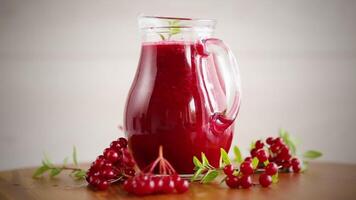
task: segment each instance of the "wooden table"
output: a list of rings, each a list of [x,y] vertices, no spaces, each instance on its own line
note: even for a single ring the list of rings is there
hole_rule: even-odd
[[[0,172],[0,200],[15,199],[38,200],[48,199],[59,200],[64,200],[75,199],[79,200],[90,199],[116,199],[120,200],[133,199],[181,200],[200,199],[213,200],[234,199],[238,200],[249,199],[257,200],[262,199],[276,200],[283,199],[296,199],[300,200],[311,199],[315,200],[320,199],[333,199],[337,200],[356,199],[356,165],[324,163],[312,163],[308,171],[303,174],[281,174],[279,183],[274,185],[269,188],[262,188],[258,186],[248,189],[229,189],[224,185],[203,185],[196,183],[192,184],[189,192],[184,194],[154,195],[142,197],[137,197],[129,195],[122,191],[118,185],[113,186],[107,191],[98,192],[93,191],[86,187],[85,181],[75,181],[65,174],[53,179],[45,178],[35,180],[31,178],[34,168]]]

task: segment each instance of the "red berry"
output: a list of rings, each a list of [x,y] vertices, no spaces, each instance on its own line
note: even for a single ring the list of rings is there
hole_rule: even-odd
[[[252,163],[250,162],[243,161],[245,162],[241,163],[240,167],[240,171],[245,175],[249,175],[253,174],[254,170],[253,169]]]
[[[123,164],[124,165],[131,168],[135,166],[135,161],[131,158],[124,157],[122,160]]]
[[[271,153],[268,158],[268,159],[270,162],[274,162],[276,160],[274,159],[276,158],[272,157]]]
[[[108,167],[112,168],[113,164],[110,162],[106,162],[103,167]]]
[[[162,180],[163,182],[162,191],[166,193],[172,193],[174,191],[175,187],[174,182],[171,178],[172,177],[167,176],[165,177],[163,177]]]
[[[278,169],[278,168],[277,164],[276,164],[272,162],[271,162],[266,166],[265,171],[267,175],[275,175],[277,173]]]
[[[285,143],[283,142],[282,138],[279,137],[277,138],[273,141],[274,143],[275,144],[280,146],[281,145]]]
[[[113,149],[109,148],[105,148],[103,152],[103,156],[106,160],[106,156],[105,156],[108,152],[109,151]]]
[[[291,156],[291,154],[288,148],[282,148],[280,153],[283,160],[290,160]]]
[[[246,162],[252,162],[252,158],[251,157],[247,157],[243,160]]]
[[[293,172],[299,173],[301,170],[301,165],[299,159],[295,158],[294,157],[291,161],[291,165],[292,165]]]
[[[272,145],[274,141],[275,140],[271,137],[269,137],[266,139],[266,143],[269,145]]]
[[[87,178],[95,174],[96,172],[96,170],[94,168],[90,167],[86,173],[86,176]]]
[[[154,190],[154,182],[150,179],[140,179],[144,177],[136,177],[137,179],[137,186],[133,191],[134,194],[141,196],[151,194]]]
[[[179,182],[181,179],[181,178],[178,174],[174,174],[170,176],[172,177],[171,178],[174,182],[175,183]]]
[[[230,188],[238,188],[239,186],[239,178],[236,176],[230,175],[229,174],[225,180],[226,185]]]
[[[151,178],[149,174],[141,174],[135,178],[139,179],[137,180],[142,180],[146,181],[150,179]]]
[[[102,156],[98,156],[97,158],[92,164],[91,168],[93,168],[97,170],[98,170],[104,166],[106,162],[106,158],[105,160],[104,156],[100,155]]]
[[[138,181],[137,177],[134,177],[131,182],[130,191],[128,192],[133,193],[135,193],[133,192],[137,189],[139,180]]]
[[[87,173],[86,179],[89,184],[100,190],[103,190],[108,188],[110,184],[110,181],[118,178],[118,173],[122,173],[129,176],[134,176],[135,172],[133,168],[135,163],[130,153],[127,148],[127,140],[124,138],[120,138],[116,141],[114,141],[110,144],[110,148],[106,148],[103,153],[103,155],[98,156],[96,160],[92,163]],[[125,189],[131,188],[137,188],[137,181],[132,180],[132,181],[125,182]],[[126,160],[124,161],[122,160],[123,156],[123,153],[125,153]]]
[[[88,183],[93,186],[96,187],[97,187],[100,182],[100,180],[99,176],[95,175],[91,175],[93,176],[89,176],[87,179]]]
[[[284,155],[280,153],[278,155],[277,153],[276,160],[277,165],[278,164],[282,164],[285,160],[284,159]]]
[[[155,183],[155,193],[159,193],[163,191],[163,182],[162,178],[158,176],[154,176],[152,179]]]
[[[246,189],[251,187],[252,185],[252,180],[250,176],[248,175],[243,175],[240,179],[240,181],[239,181],[242,188]]]
[[[118,151],[122,148],[120,142],[118,141],[114,141],[110,144],[110,148],[114,150]]]
[[[255,148],[250,151],[251,157],[256,157],[256,155],[257,149]]]
[[[123,184],[123,189],[128,192],[130,193],[134,192],[132,190],[132,184],[133,180],[134,179],[130,178],[126,180],[125,180]]]
[[[268,159],[268,155],[266,151],[262,149],[259,149],[258,151],[257,149],[256,156],[257,157],[259,161],[263,163],[264,162]]]
[[[257,140],[255,144],[255,148],[258,149],[260,149],[264,147],[264,143],[260,140]]]
[[[128,144],[128,141],[124,138],[122,137],[118,139],[119,145],[120,143],[121,148],[126,148]]]
[[[259,179],[259,183],[260,183],[262,187],[269,187],[267,186],[271,185],[272,181],[272,177],[269,175],[264,173],[260,175]]]
[[[108,189],[109,185],[109,182],[105,180],[100,180],[102,181],[99,181],[98,185],[95,187],[99,190],[104,190]]]
[[[294,165],[299,165],[300,163],[299,159],[298,158],[295,158],[291,159],[291,164]]]
[[[189,182],[186,180],[180,179],[179,181],[175,182],[175,188],[177,192],[178,193],[182,193],[186,192],[189,188]]]
[[[100,176],[106,179],[113,179],[117,176],[115,172],[114,172],[112,168],[108,167],[106,167],[102,169],[100,173]]]
[[[234,167],[230,164],[226,165],[223,169],[223,170],[226,175],[232,175],[234,171]]]
[[[125,175],[131,176],[135,176],[135,170],[132,168],[128,168],[124,170]]]
[[[293,172],[298,173],[301,171],[301,165],[300,164],[296,165],[297,164],[293,165],[292,163],[292,166]]]
[[[276,157],[274,162],[279,166],[284,165],[282,164],[286,161],[282,161]]]
[[[272,144],[270,147],[271,152],[276,153],[280,150],[280,145],[276,144]]]
[[[282,165],[283,168],[290,168],[291,166],[291,162],[288,160],[287,160],[283,162]]]
[[[152,194],[154,192],[155,186],[154,184],[156,183],[151,179],[147,180],[149,181],[145,181],[145,188],[144,186],[145,190],[145,194]]]
[[[110,167],[106,167],[102,169],[100,173],[100,176],[106,178],[108,180],[112,179],[116,179],[118,175],[116,172],[117,172],[117,170]]]
[[[109,161],[113,163],[117,162],[120,158],[118,152],[115,151],[115,150],[107,148],[106,150],[105,148],[104,154],[105,158]]]

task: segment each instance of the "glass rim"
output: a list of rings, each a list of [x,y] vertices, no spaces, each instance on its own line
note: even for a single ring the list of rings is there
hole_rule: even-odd
[[[217,22],[215,19],[192,18],[180,17],[162,16],[146,15],[140,15],[137,17],[139,24],[139,28],[143,30],[148,29],[163,28],[203,28],[214,29]],[[179,24],[175,25],[170,25],[169,22],[173,20],[175,20],[179,21]]]

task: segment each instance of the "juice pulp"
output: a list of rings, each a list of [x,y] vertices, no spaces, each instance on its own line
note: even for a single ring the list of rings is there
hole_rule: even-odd
[[[207,101],[207,97],[204,93],[204,87],[200,81],[201,73],[199,69],[201,65],[201,59],[193,43],[183,42],[169,42],[165,41],[153,43],[144,43],[142,46],[139,64],[128,98],[125,113],[125,130],[128,136],[129,146],[138,165],[142,169],[150,164],[157,157],[159,146],[162,145],[164,157],[171,163],[178,173],[192,173],[194,166],[192,160],[193,156],[198,156],[200,159],[201,151],[205,153],[210,162],[214,166],[219,166],[220,148],[229,149],[231,144],[233,125],[222,133],[216,134],[212,133],[209,129],[209,120],[212,114]],[[215,94],[215,99],[210,100],[217,106],[222,109],[226,108],[225,92],[218,73],[215,73],[215,66],[209,63],[205,66],[208,73],[210,82],[209,86]]]

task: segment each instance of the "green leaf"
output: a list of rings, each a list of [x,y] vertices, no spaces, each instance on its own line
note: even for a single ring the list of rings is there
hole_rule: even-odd
[[[284,129],[280,128],[279,132],[279,136],[283,139],[284,139],[286,132]]]
[[[170,36],[180,33],[180,28],[174,27],[176,28],[170,28]]]
[[[78,171],[73,175],[78,179],[84,179],[86,175],[86,171],[84,170],[80,170]]]
[[[160,33],[158,33],[162,40],[166,40],[164,35]]]
[[[77,153],[76,148],[77,147],[73,146],[73,151],[72,155],[73,163],[76,167],[78,164],[77,157]]]
[[[308,150],[310,151],[305,152],[303,155],[304,158],[309,159],[314,159],[318,158],[322,156],[322,153],[318,151],[312,150]]]
[[[282,129],[281,130],[280,128],[279,135],[283,140],[290,150],[293,156],[297,155],[296,154],[296,145],[293,138],[292,138],[286,130]]]
[[[276,173],[276,174],[272,176],[272,183],[275,183],[273,184],[278,183],[278,179],[279,181],[278,177],[278,173]]]
[[[214,180],[219,174],[220,173],[216,170],[209,170],[205,175],[201,181],[203,183],[208,183]]]
[[[269,160],[267,160],[264,162],[264,166],[267,166],[269,164]]]
[[[259,163],[259,161],[257,157],[255,157],[252,159],[252,163],[253,169],[256,169]]]
[[[251,150],[255,148],[255,143],[257,142],[253,141],[252,141],[250,146],[250,150]]]
[[[235,162],[239,164],[240,163],[242,162],[242,157],[240,149],[236,146],[234,146],[233,150],[235,157]]]
[[[293,156],[297,155],[296,154],[296,146],[292,140],[288,140],[284,142],[286,143],[286,144],[289,148]]]
[[[308,168],[309,164],[308,161],[303,161],[301,172],[305,172]]]
[[[208,160],[204,153],[202,151],[201,155],[202,159],[202,164],[204,167],[208,167],[210,165]]]
[[[47,165],[44,165],[36,169],[36,171],[34,172],[32,176],[33,178],[37,178],[43,175],[44,173],[50,169]]]
[[[227,153],[222,147],[220,150],[221,155],[219,156],[221,157],[224,164],[227,165],[231,164],[231,162]]]
[[[63,166],[66,166],[68,162],[68,157],[66,157],[63,161]]]
[[[53,165],[53,164],[49,157],[45,152],[44,155],[44,159],[42,160],[42,164],[48,166],[48,167],[52,167]]]
[[[199,168],[199,169],[195,171],[194,175],[192,176],[191,181],[194,181],[200,176],[204,169],[203,168]]]
[[[175,26],[179,24],[179,20],[169,20],[168,23],[170,26]]]
[[[203,165],[195,155],[193,158],[193,162],[195,166],[195,167],[200,168],[204,167],[203,166]]]
[[[49,169],[49,167],[45,160],[42,160],[41,162],[43,166],[47,166]]]
[[[52,168],[50,172],[50,177],[54,177],[60,174],[62,170],[61,168]]]
[[[169,34],[168,38],[170,38],[172,36],[181,32],[181,30],[179,26],[180,26],[180,21],[178,20],[171,20],[169,21],[168,22],[169,26],[170,26],[169,30]]]

